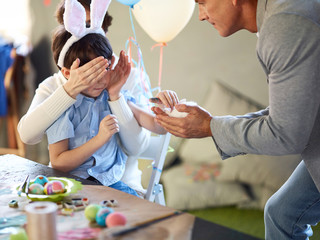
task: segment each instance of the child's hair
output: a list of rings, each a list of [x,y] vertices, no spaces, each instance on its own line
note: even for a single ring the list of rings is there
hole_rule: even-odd
[[[55,16],[59,24],[64,25],[63,15],[65,11],[65,0],[61,0],[61,1],[58,5],[55,14]],[[106,12],[102,25],[102,28],[106,33],[111,25],[112,21],[113,18]],[[86,10],[90,10],[90,8],[91,0],[78,0]]]
[[[86,35],[72,45],[67,52],[64,61],[64,66],[69,69],[70,69],[73,62],[78,58],[80,59],[80,66],[81,66],[92,60],[94,57],[102,56],[110,61],[112,58],[113,50],[107,38],[106,37],[96,33],[92,33]],[[53,35],[52,42],[52,50],[55,63],[57,64],[60,53],[67,40],[72,36],[64,27],[65,26],[59,25]]]

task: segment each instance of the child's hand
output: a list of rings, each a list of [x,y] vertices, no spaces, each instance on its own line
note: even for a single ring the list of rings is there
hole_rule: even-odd
[[[119,60],[117,64],[113,70],[111,68],[108,72],[110,79],[109,83],[107,87],[107,90],[109,94],[109,97],[111,101],[117,100],[120,96],[120,91],[122,87],[126,82],[131,70],[131,65],[128,59],[128,56],[123,52],[125,51],[121,51]],[[112,66],[114,61],[114,56],[112,62],[111,66]]]
[[[178,96],[177,95],[174,91],[169,90],[165,90],[160,92],[155,96],[160,99],[163,105],[165,105],[165,107],[173,109],[176,104],[178,104],[179,100]]]
[[[119,127],[118,122],[115,116],[111,114],[109,116],[108,114],[105,118],[104,117],[100,123],[99,127],[99,131],[97,135],[101,140],[102,141],[105,143],[110,140],[110,139],[115,133],[119,132]]]

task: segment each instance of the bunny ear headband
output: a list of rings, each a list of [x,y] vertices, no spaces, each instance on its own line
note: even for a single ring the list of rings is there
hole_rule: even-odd
[[[112,0],[92,0],[90,7],[90,17],[91,23],[89,28],[86,27],[86,15],[85,8],[76,0],[66,0],[65,5],[64,19],[65,29],[73,35],[67,40],[67,41],[60,52],[57,65],[62,68],[64,66],[64,62],[65,56],[70,47],[76,42],[80,40],[80,39],[88,34],[92,33],[96,33],[105,36],[105,33],[101,26],[108,8]]]

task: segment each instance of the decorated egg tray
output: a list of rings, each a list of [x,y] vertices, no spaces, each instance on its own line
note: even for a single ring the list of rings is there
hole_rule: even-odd
[[[44,184],[47,184],[53,181],[58,181],[62,183],[63,187],[63,188],[60,192],[56,193],[52,192],[49,192],[49,188],[44,187],[45,191],[41,194],[35,194],[30,192],[30,187],[34,184],[39,183],[38,182],[37,178],[33,180],[27,181],[23,185],[17,187],[18,193],[18,195],[25,196],[31,200],[34,201],[49,201],[56,202],[60,201],[65,197],[82,189],[82,184],[78,181],[70,178],[60,177],[47,177],[48,182]],[[23,186],[25,184],[27,185]]]

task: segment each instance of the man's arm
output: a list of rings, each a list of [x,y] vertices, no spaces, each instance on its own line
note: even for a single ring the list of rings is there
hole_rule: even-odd
[[[184,104],[178,104],[174,107],[180,112],[185,112],[189,114],[184,118],[178,118],[170,117],[166,114],[158,107],[153,107],[152,109],[156,114],[156,122],[160,124],[163,128],[172,134],[179,137],[188,138],[201,138],[213,136],[212,135],[210,127],[210,122],[212,118],[211,114],[207,111],[199,106],[188,106]]]

